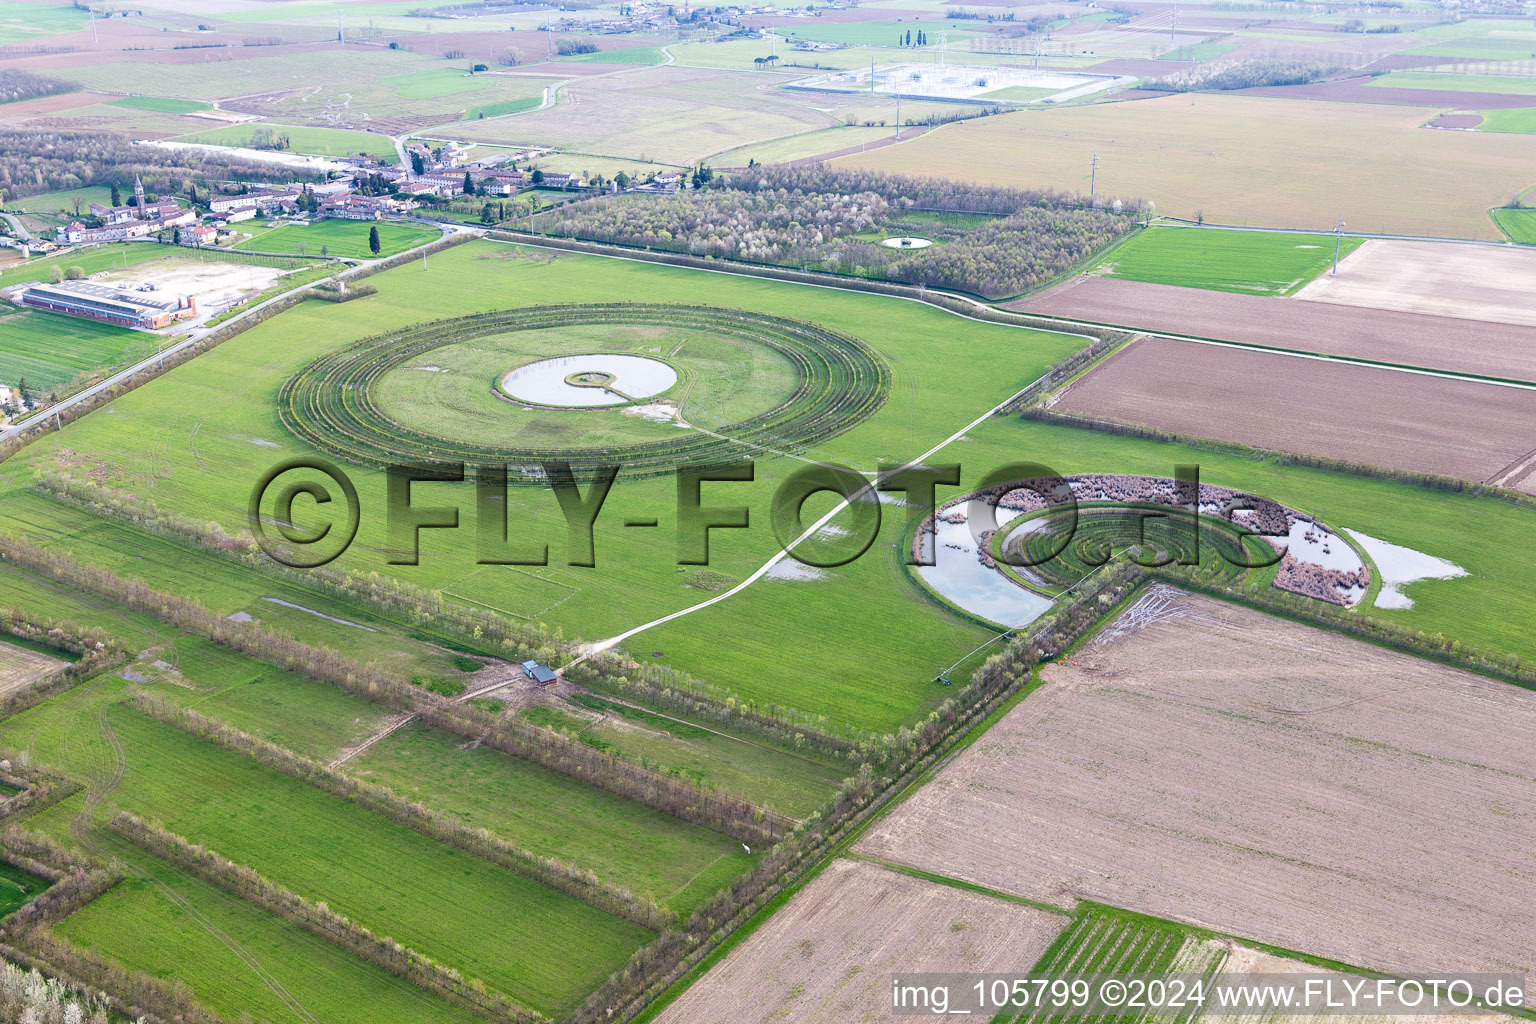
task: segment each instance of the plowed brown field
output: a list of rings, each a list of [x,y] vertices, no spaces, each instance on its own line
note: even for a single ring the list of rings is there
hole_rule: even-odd
[[[1069,918],[904,875],[870,863],[839,859],[657,1017],[657,1024],[763,1024],[792,1021],[796,1024],[860,1024],[913,1019],[891,1013],[891,975],[916,972],[984,972],[1028,971]],[[960,1016],[924,1014],[926,1020],[965,1020]]]
[[[1072,385],[1053,407],[1057,411],[1119,421],[1283,451],[1486,482],[1536,493],[1536,474],[1528,464],[1536,443],[1536,391],[1158,338],[1142,338]]]
[[[1126,615],[1063,664],[1046,666],[1042,685],[859,842],[856,850],[1065,906],[1090,898],[1365,967],[1406,972],[1462,969],[1528,973],[1536,969],[1536,848],[1529,840],[1536,831],[1536,693],[1248,609],[1175,591],[1162,615]]]

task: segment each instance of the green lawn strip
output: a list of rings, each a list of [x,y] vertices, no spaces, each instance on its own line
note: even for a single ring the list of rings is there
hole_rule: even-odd
[[[154,353],[159,337],[117,326],[35,309],[23,309],[0,303],[0,382],[13,388],[24,378],[31,389],[46,396],[53,391],[67,392],[71,382]]]
[[[1497,208],[1490,212],[1491,217],[1503,233],[1513,242],[1530,245],[1536,245],[1536,209],[1528,208],[1513,209],[1509,208]]]
[[[148,96],[130,96],[106,101],[106,105],[168,113],[183,114],[212,109],[210,104],[198,100],[176,99]]]
[[[308,260],[294,255],[266,255],[224,249],[177,246],[150,241],[138,241],[84,246],[50,256],[34,258],[25,262],[7,265],[0,272],[0,282],[8,286],[29,281],[49,281],[52,266],[65,270],[76,266],[87,276],[104,271],[122,269],[155,260],[169,258],[181,260],[263,266],[287,270],[307,266]],[[318,256],[318,249],[312,255]]]
[[[1064,917],[1072,917],[1073,911],[1062,907],[932,872],[908,865],[846,851],[842,856],[848,859],[872,863],[891,871],[949,887],[1025,906]]]
[[[488,747],[465,748],[460,738],[412,723],[394,733],[346,764],[349,774],[386,785],[407,797],[455,816],[471,826],[482,827],[530,851],[576,864],[679,913],[684,918],[747,868],[753,860],[734,839],[592,787]]]
[[[108,679],[70,691],[0,725],[0,740],[78,777],[111,757],[94,723],[104,712],[125,752],[126,775],[95,812],[101,824],[120,809],[130,810],[254,868],[276,882],[457,969],[544,1013],[567,1012],[650,937],[648,932],[461,851],[452,848],[112,702],[124,683]]]
[[[55,927],[61,936],[134,970],[187,984],[199,1002],[233,1022],[244,1018],[286,1023],[301,1020],[236,953],[209,929],[216,929],[262,965],[301,1006],[319,1019],[338,1024],[370,1024],[382,1020],[411,1024],[470,1024],[476,1017],[304,931],[149,856],[107,833],[113,854],[132,867],[132,876]],[[170,889],[190,906],[190,912],[150,884],[149,878]]]
[[[1088,271],[1131,280],[1251,294],[1290,295],[1326,269],[1333,261],[1336,239],[1333,235],[1156,226],[1139,231],[1097,257]],[[1341,254],[1349,254],[1364,241],[1356,236],[1342,239]]]
[[[398,162],[398,154],[390,138],[376,133],[351,130],[286,125],[263,122],[224,126],[178,137],[178,142],[231,147],[250,147],[257,132],[288,136],[290,142],[285,151],[333,158],[359,154],[365,154],[390,165]]]
[[[301,253],[309,255],[371,259],[391,256],[439,237],[440,232],[428,226],[391,222],[326,219],[303,226],[289,225],[279,227],[235,244],[234,251],[253,250],[272,253]],[[381,245],[381,252],[375,258],[369,247],[370,229],[378,229]]]
[[[566,721],[546,723],[563,731],[573,731],[586,742],[613,748],[635,761],[724,791],[736,793],[796,818],[803,818],[825,803],[852,768],[846,763],[836,763],[719,733],[631,705],[588,694],[575,694],[569,699],[578,706],[615,716],[617,720],[592,723],[562,715]]]
[[[48,880],[35,875],[5,860],[0,860],[0,919],[29,902],[52,885]]]

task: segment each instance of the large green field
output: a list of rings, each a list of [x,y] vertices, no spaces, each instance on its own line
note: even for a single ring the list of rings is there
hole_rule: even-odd
[[[1148,282],[1256,294],[1285,295],[1294,292],[1330,266],[1335,254],[1335,237],[1327,235],[1155,226],[1137,233],[1104,253],[1088,269],[1089,273]],[[1342,240],[1341,255],[1351,253],[1362,239],[1346,237]]]
[[[258,131],[289,136],[288,152],[329,157],[367,155],[385,163],[398,163],[398,155],[391,139],[371,132],[262,123],[225,126],[179,137],[177,141],[210,145],[237,147],[249,147]]]
[[[115,414],[68,427],[60,440],[117,467],[108,474],[132,490],[148,485],[150,468],[122,432],[133,421],[180,453],[153,471],[158,503],[238,527],[251,484],[272,462],[304,451],[275,419],[276,389],[319,351],[397,324],[519,304],[623,300],[695,302],[704,283],[712,304],[765,310],[782,309],[864,338],[892,364],[896,387],[882,410],[865,424],[804,454],[872,470],[878,461],[918,456],[1036,377],[1044,366],[1075,349],[1082,340],[971,322],[899,300],[588,257],[558,256],[483,242],[462,246],[373,278],[379,294],[344,306],[311,302],[241,336],[114,404]],[[904,523],[890,515],[877,554],[809,578],[764,580],[745,594],[638,642],[662,664],[685,669],[746,696],[833,715],[862,729],[891,730],[942,698],[931,678],[990,635],[980,626],[952,619],[903,577],[892,546]],[[510,514],[551,545],[552,565],[532,570],[474,564],[472,531],[425,533],[421,566],[389,568],[381,563],[388,542],[380,519],[366,516],[362,533],[342,564],[383,571],[508,614],[551,623],[580,638],[604,637],[704,599],[674,552],[676,484],[662,477],[619,481],[597,526],[598,569],[566,566],[563,519],[547,491],[519,487],[510,494]],[[717,532],[710,547],[711,571],[741,581],[777,549],[772,529]],[[765,527],[773,486],[802,463],[761,452],[755,483],[713,485],[712,502],[746,504]],[[768,632],[737,619],[747,609],[757,622],[779,621],[817,654],[814,660],[787,658]],[[378,502],[383,478],[360,470],[354,476],[366,501]],[[634,517],[657,517],[662,535],[623,527]],[[50,464],[60,444],[45,442],[24,458]],[[878,665],[884,660],[907,666],[894,679]],[[195,427],[197,456],[185,446]]]
[[[1495,75],[1400,71],[1395,71],[1372,79],[1368,84],[1374,87],[1527,95],[1536,94],[1536,78],[1507,75]]]
[[[381,252],[377,258],[384,258],[432,240],[440,234],[436,229],[418,224],[327,219],[303,226],[287,225],[257,232],[247,239],[236,244],[233,248],[265,252],[307,254],[370,259],[375,258],[369,248],[370,227],[376,227],[380,236]]]
[[[1484,131],[1527,133],[1536,133],[1536,107],[1482,110],[1483,121],[1477,126],[1477,130]]]
[[[44,311],[19,308],[0,302],[0,382],[14,388],[24,378],[30,388],[45,396],[79,378],[154,352],[157,338],[150,335],[115,326]]]

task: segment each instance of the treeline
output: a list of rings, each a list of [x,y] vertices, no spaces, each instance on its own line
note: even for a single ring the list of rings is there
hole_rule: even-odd
[[[235,864],[203,846],[189,844],[184,838],[126,812],[121,812],[107,825],[111,831],[151,854],[381,968],[422,989],[499,1024],[538,1024],[543,1016],[514,1003],[476,979],[465,980],[457,971],[387,937],[381,937],[321,903],[314,903],[268,880],[249,866]]]
[[[28,970],[8,962],[0,964],[0,1020],[17,1022],[25,1021],[29,1024],[111,1024],[110,1008],[93,993],[80,990],[43,976],[35,970]]]
[[[14,130],[0,130],[0,186],[10,199],[107,183],[130,188],[138,176],[149,193],[189,195],[194,188],[208,189],[209,179],[285,182],[294,178],[294,169],[211,151],[136,145],[122,135],[98,132]]]
[[[75,83],[60,79],[16,69],[0,69],[0,104],[9,103],[78,91],[80,86]]]
[[[35,621],[16,607],[0,606],[0,632],[78,655],[78,660],[68,662],[0,696],[0,720],[16,715],[91,676],[110,669],[126,660],[127,652],[103,632],[60,621]]]
[[[78,861],[49,838],[11,825],[0,832],[0,849],[8,860],[53,882],[50,888],[0,921],[0,956],[50,977],[73,989],[103,993],[103,1001],[114,1015],[142,1019],[148,1024],[222,1024],[220,1017],[198,1005],[187,986],[179,981],[169,982],[124,968],[91,951],[77,947],[52,932],[54,926],[107,892],[121,880],[121,875],[96,865]]]
[[[8,751],[0,755],[0,781],[21,791],[0,802],[0,822],[35,815],[85,788],[79,783],[25,764],[21,756]]]
[[[541,232],[562,237],[682,252],[697,256],[820,269],[832,273],[957,290],[994,298],[1016,295],[1052,279],[1133,228],[1141,203],[1093,201],[1051,190],[972,185],[942,179],[831,169],[819,164],[800,167],[780,165],[712,175],[706,187],[659,196],[596,197],[550,210],[537,223]],[[995,220],[955,228],[938,221],[919,225],[926,235],[941,234],[943,243],[916,249],[887,247],[868,233],[902,234],[902,217],[921,211],[988,215]]]
[[[1259,58],[1250,60],[1213,62],[1165,76],[1143,80],[1140,87],[1151,90],[1178,92],[1205,90],[1227,90],[1304,84],[1319,80],[1340,70],[1340,65],[1291,59]]]
[[[793,821],[747,800],[642,766],[615,753],[595,748],[554,730],[516,718],[503,718],[462,703],[424,706],[418,714],[426,723],[682,819],[709,827],[748,843],[764,845],[777,841],[792,829]]]
[[[568,894],[592,906],[658,932],[673,922],[674,915],[624,888],[604,882],[594,873],[551,857],[543,857],[504,841],[485,829],[469,827],[450,815],[425,807],[380,784],[362,781],[335,769],[137,688],[129,693],[135,708],[163,723],[247,757],[281,773],[504,868]]]

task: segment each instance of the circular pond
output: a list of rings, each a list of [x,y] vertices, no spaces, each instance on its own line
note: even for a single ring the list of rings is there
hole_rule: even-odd
[[[678,381],[678,372],[664,361],[644,357],[601,353],[545,358],[517,368],[506,374],[499,383],[500,390],[510,398],[531,404],[574,408],[619,405],[659,395],[673,387]]]
[[[919,249],[928,247],[933,244],[931,240],[925,238],[912,236],[902,236],[884,239],[881,244],[886,247],[901,249]]]

